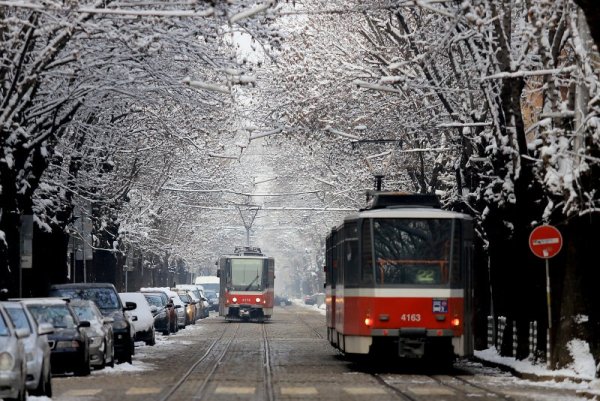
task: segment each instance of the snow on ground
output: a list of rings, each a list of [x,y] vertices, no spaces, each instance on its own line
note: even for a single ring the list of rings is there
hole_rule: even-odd
[[[324,315],[326,314],[326,306],[325,304],[317,305],[309,305],[305,304],[303,300],[299,299],[292,299],[292,303],[295,305],[300,306],[304,308],[314,310]]]

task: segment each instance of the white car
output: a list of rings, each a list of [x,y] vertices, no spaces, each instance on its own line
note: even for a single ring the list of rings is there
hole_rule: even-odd
[[[23,341],[28,335],[27,330],[21,329],[15,329],[10,320],[3,307],[0,304],[0,397],[7,401],[24,401],[26,398],[26,384],[27,368],[25,347]]]
[[[53,326],[47,323],[43,323],[38,325],[27,309],[20,302],[3,302],[2,304],[14,327],[29,332],[29,336],[23,339],[23,343],[25,348],[27,358],[27,377],[26,386],[30,395],[52,397],[51,376],[51,351],[48,342],[48,335],[54,332]]]
[[[127,312],[126,312],[133,324],[135,331],[135,341],[143,341],[148,345],[152,346],[156,344],[155,334],[154,319],[150,306],[145,296],[140,292],[129,292],[125,293],[118,293],[123,303],[132,302],[136,304],[136,308]]]

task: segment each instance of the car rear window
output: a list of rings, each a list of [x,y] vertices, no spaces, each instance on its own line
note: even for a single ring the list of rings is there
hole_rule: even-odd
[[[14,326],[18,329],[27,329],[31,334],[32,330],[29,320],[28,320],[24,310],[20,307],[7,307],[5,308]]]
[[[52,324],[56,328],[64,328],[71,329],[76,327],[75,319],[66,305],[29,305],[28,308],[31,313],[39,324],[44,323]]]
[[[157,295],[145,295],[145,297],[149,304],[158,307],[162,307],[163,305],[163,303],[161,297]]]
[[[117,294],[112,288],[60,288],[52,290],[60,296],[75,299],[93,300],[100,309],[119,309],[122,307]]]

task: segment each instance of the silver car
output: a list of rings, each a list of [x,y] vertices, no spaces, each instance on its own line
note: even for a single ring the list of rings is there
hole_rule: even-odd
[[[81,321],[89,321],[91,326],[85,329],[90,341],[89,349],[90,365],[96,369],[102,369],[107,366],[114,367],[115,360],[114,339],[112,325],[114,321],[111,317],[104,317],[96,305],[94,301],[74,299],[69,302],[71,306]]]
[[[52,397],[51,376],[51,351],[48,342],[48,335],[54,332],[53,326],[47,323],[43,323],[38,326],[35,320],[21,303],[17,302],[3,302],[1,304],[7,313],[15,328],[26,330],[30,335],[22,341],[25,347],[27,364],[27,374],[26,385],[30,395]]]
[[[0,306],[0,397],[7,401],[24,401],[26,398],[26,384],[27,368],[25,347],[23,341],[28,335],[28,331],[21,329],[15,329],[10,322],[9,318],[2,306]]]

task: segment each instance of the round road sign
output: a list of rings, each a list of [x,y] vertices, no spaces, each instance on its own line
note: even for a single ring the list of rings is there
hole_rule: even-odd
[[[534,255],[544,259],[548,259],[553,257],[561,250],[563,241],[562,236],[559,231],[555,227],[548,225],[543,225],[535,228],[531,233],[529,239],[529,246]]]

